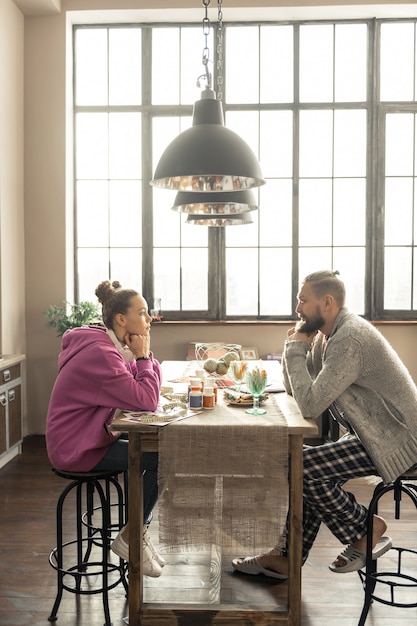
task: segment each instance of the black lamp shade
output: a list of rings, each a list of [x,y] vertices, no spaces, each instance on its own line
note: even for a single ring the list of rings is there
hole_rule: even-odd
[[[170,143],[163,153],[155,170],[154,177],[150,184],[157,187],[181,191],[206,192],[234,191],[252,189],[265,183],[260,166],[253,152],[242,138],[224,126],[222,106],[221,102],[215,99],[214,92],[208,89],[202,93],[202,99],[194,104],[193,126],[180,134]]]
[[[253,223],[251,214],[248,211],[247,213],[235,215],[211,216],[193,215],[189,214],[185,223],[195,225],[213,227],[221,227],[239,225],[244,225]]]
[[[226,215],[237,215],[246,213],[258,209],[253,192],[249,190],[240,191],[204,193],[198,192],[177,192],[172,210],[195,215],[211,217],[223,217]]]

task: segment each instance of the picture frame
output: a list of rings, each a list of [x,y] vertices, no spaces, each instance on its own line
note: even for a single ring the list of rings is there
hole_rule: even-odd
[[[259,356],[257,348],[253,347],[242,347],[240,351],[240,358],[243,360],[259,360]]]

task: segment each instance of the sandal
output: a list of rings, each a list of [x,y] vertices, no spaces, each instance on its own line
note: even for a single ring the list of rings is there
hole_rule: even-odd
[[[266,568],[262,567],[256,557],[239,557],[232,560],[232,564],[234,569],[239,572],[247,574],[254,575],[262,574],[268,577],[281,580],[286,580],[288,576]]]
[[[339,566],[335,565],[337,560],[328,565],[330,570],[336,573],[347,573],[360,570],[366,565],[366,552],[356,549],[352,545],[348,545],[338,557],[338,559],[342,559],[346,564]],[[392,547],[392,539],[388,536],[383,536],[378,541],[372,552],[373,561],[381,556]]]

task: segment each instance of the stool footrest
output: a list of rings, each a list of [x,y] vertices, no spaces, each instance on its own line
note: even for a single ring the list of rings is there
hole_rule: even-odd
[[[365,569],[358,572],[364,587],[366,590],[366,583],[372,586],[372,591],[369,595],[370,599],[384,604],[396,607],[410,608],[417,607],[417,601],[411,602],[405,599],[400,600],[398,595],[408,593],[413,589],[417,589],[417,577],[415,573],[417,570],[417,551],[415,550],[398,547],[393,546],[390,551],[397,551],[397,566],[391,570],[377,571],[366,574]],[[413,564],[406,567],[411,573],[407,573],[403,571],[404,565],[402,561],[402,556],[406,557],[410,555],[413,560]],[[375,590],[377,587],[379,589],[378,596]],[[387,592],[385,597],[383,594],[384,589]],[[375,586],[378,582],[379,587]]]

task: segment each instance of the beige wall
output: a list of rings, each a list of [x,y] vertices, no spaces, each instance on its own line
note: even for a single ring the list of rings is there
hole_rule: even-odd
[[[23,91],[24,61],[23,57],[24,41],[24,18],[11,0],[1,0],[0,5],[0,354],[24,354],[26,349],[25,298],[25,251],[24,228],[24,165],[23,161],[24,147],[24,118]]]
[[[69,251],[66,246],[66,170],[70,171],[65,152],[66,120],[66,54],[67,10],[127,8],[131,9],[164,8],[164,20],[173,6],[173,0],[61,0],[61,12],[55,9],[60,3],[44,0],[18,1],[23,9],[30,4],[32,10],[38,1],[44,13],[24,17],[24,47],[23,42],[23,17],[11,0],[1,0],[0,9],[0,137],[5,137],[0,144],[0,191],[2,222],[2,277],[3,349],[14,352],[25,352],[27,356],[28,433],[43,433],[49,396],[56,374],[56,361],[60,344],[53,331],[46,328],[43,312],[51,305],[66,299],[66,275],[72,270],[65,260]],[[185,358],[187,342],[201,340],[225,340],[258,347],[261,356],[281,349],[287,327],[280,325],[179,325],[161,323],[153,328],[153,348],[159,359]],[[417,366],[414,362],[417,326],[383,327],[417,381]],[[260,8],[257,1],[229,0],[222,8],[226,20],[228,7]],[[24,152],[22,145],[23,94],[22,89],[22,61],[24,48]],[[174,4],[190,10],[197,6],[196,0],[183,0]],[[23,198],[22,167],[24,153],[24,245],[23,240],[22,206]],[[297,5],[312,6],[315,2],[288,2],[292,11]],[[284,3],[265,0],[262,4],[271,8]],[[24,293],[26,298],[26,337],[24,317]],[[410,14],[417,6],[410,2]],[[49,14],[44,14],[46,6],[50,7]],[[375,15],[380,8],[375,4]],[[358,0],[357,6],[366,4]],[[332,4],[324,0],[323,5]]]

